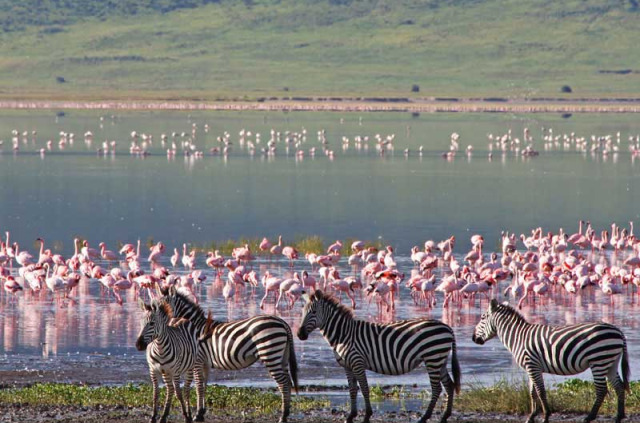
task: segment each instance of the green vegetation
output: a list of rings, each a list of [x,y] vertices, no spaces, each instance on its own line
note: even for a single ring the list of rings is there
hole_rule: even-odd
[[[517,414],[528,414],[530,410],[530,400],[527,381],[516,383],[503,380],[492,386],[473,385],[463,389],[460,395],[455,398],[454,410],[468,412]],[[589,411],[595,400],[595,392],[592,380],[570,379],[553,387],[548,386],[548,399],[554,412],[583,414]],[[377,385],[371,387],[371,398],[377,401],[388,399],[419,398],[426,400],[430,400],[430,393],[426,391],[412,391],[403,386],[384,386]],[[640,412],[640,381],[631,382],[631,393],[626,395],[626,413],[630,414]],[[616,395],[610,387],[610,392],[599,412],[612,415],[616,413]]]
[[[504,381],[489,387],[474,386],[469,389],[465,389],[456,400],[455,409],[479,412],[489,412],[525,414],[530,412],[530,398],[528,392],[528,385],[526,381],[516,384]],[[587,413],[591,408],[595,400],[595,392],[593,382],[589,380],[571,379],[548,389],[548,400],[554,412],[575,413]],[[631,382],[631,393],[626,395],[626,413],[628,414],[640,412],[640,381]],[[610,391],[600,411],[604,414],[616,414],[616,395],[610,387]]]
[[[121,2],[92,0],[0,0],[0,98],[208,100],[327,97],[481,97],[509,98],[544,97],[564,98],[639,97],[640,56],[632,53],[640,33],[638,0],[580,0],[523,2],[519,0],[191,0],[126,0]]]
[[[267,253],[263,253],[258,249],[262,238],[254,238],[250,239],[244,238],[234,240],[232,239],[221,241],[213,241],[209,243],[201,245],[196,245],[195,248],[201,252],[205,252],[219,250],[220,254],[225,255],[230,255],[234,248],[240,247],[248,244],[253,254],[259,256]],[[293,241],[283,239],[283,246],[291,246],[295,248],[303,259],[305,253],[326,254],[327,247],[331,244],[325,242],[322,237],[315,235],[310,236],[296,236]],[[343,243],[343,254],[351,254],[351,243],[355,240],[349,239]],[[379,249],[383,247],[382,243],[379,241],[374,243],[367,242],[366,246],[373,246]],[[274,245],[278,243],[275,237],[269,240]],[[150,241],[146,244],[152,245],[154,241]]]
[[[130,384],[119,386],[92,387],[69,384],[46,383],[33,385],[25,388],[0,389],[0,404],[51,405],[145,407],[150,406],[152,397],[151,386]],[[461,395],[456,398],[454,409],[461,412],[470,412],[516,414],[526,414],[530,412],[530,402],[526,380],[519,383],[503,381],[491,387],[473,386],[463,389]],[[253,388],[229,388],[217,385],[207,387],[206,400],[209,409],[224,410],[232,414],[251,413],[277,413],[281,404],[280,394]],[[554,412],[583,414],[589,411],[595,399],[593,382],[586,380],[571,379],[548,390],[548,397]],[[377,385],[371,387],[371,396],[374,401],[383,401],[387,399],[420,398],[428,401],[431,395],[427,392],[415,392],[403,386],[384,386]],[[329,407],[329,402],[324,398],[301,396],[293,396],[293,408],[302,411]],[[640,413],[640,381],[631,382],[631,393],[627,394],[626,415]],[[615,414],[616,410],[615,394],[609,393],[601,409],[602,414]],[[192,391],[192,403],[196,392]],[[162,391],[161,398],[165,397]]]
[[[150,406],[152,402],[152,390],[151,385],[141,385],[129,384],[122,386],[91,387],[71,384],[46,383],[33,385],[25,388],[0,389],[0,404],[55,405],[91,406],[98,405],[134,407]],[[230,388],[217,385],[209,385],[206,392],[206,403],[208,408],[224,410],[230,413],[236,412],[239,416],[242,412],[270,413],[278,412],[281,406],[281,396],[274,392],[268,392],[253,388]],[[322,399],[299,396],[294,396],[292,401],[294,409],[301,410],[308,410],[328,406],[328,402]],[[192,404],[195,403],[195,390],[192,388]],[[161,399],[165,396],[164,387],[161,392]]]

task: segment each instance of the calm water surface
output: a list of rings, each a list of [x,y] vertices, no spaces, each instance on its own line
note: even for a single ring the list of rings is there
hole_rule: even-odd
[[[9,230],[22,247],[35,252],[34,238],[43,236],[53,251],[71,255],[74,235],[90,240],[93,245],[104,240],[111,249],[138,238],[161,240],[171,249],[184,243],[201,245],[213,240],[283,235],[285,240],[315,234],[328,241],[350,238],[381,241],[396,247],[402,270],[410,271],[409,248],[428,239],[440,240],[454,234],[459,240],[457,251],[467,251],[470,234],[482,233],[490,250],[495,249],[501,229],[521,233],[538,226],[555,231],[560,227],[574,233],[578,219],[589,219],[599,231],[614,222],[624,225],[639,218],[640,165],[627,150],[627,139],[640,133],[640,121],[633,115],[528,116],[443,114],[413,116],[404,114],[244,113],[127,113],[114,116],[72,111],[57,119],[54,112],[20,112],[0,111],[0,138],[4,141],[0,155],[0,229]],[[132,380],[146,380],[144,356],[133,347],[141,319],[131,293],[122,307],[101,294],[97,281],[84,281],[76,298],[62,305],[23,294],[13,300],[3,297],[0,307],[0,366],[2,370],[81,366],[126,369]],[[508,354],[496,340],[480,348],[470,343],[471,332],[481,313],[480,304],[429,311],[414,305],[405,289],[395,315],[379,317],[374,305],[360,308],[357,316],[382,320],[420,316],[441,319],[455,328],[465,380],[487,382],[503,377],[521,377]],[[614,303],[600,295],[584,293],[571,303],[560,297],[524,311],[532,321],[558,324],[602,319],[622,326],[628,336],[633,371],[640,362],[638,307],[630,295],[615,298]],[[344,377],[324,340],[316,333],[306,342],[296,342],[303,381],[310,383],[345,385]],[[554,134],[572,133],[585,137],[621,134],[620,153],[601,156],[562,148],[546,151],[541,140],[542,128],[553,128]],[[279,143],[275,157],[248,154],[237,136],[242,128],[261,133],[262,146],[268,141],[270,130],[308,133],[302,149],[317,148],[316,157],[295,158],[295,148]],[[238,303],[224,304],[220,294],[222,287],[209,272],[201,294],[203,304],[221,318],[235,318],[257,314],[261,292],[239,298]],[[514,137],[521,137],[524,128],[529,127],[541,156],[527,159],[510,153],[496,153],[488,160],[487,134],[503,134],[511,129]],[[206,153],[203,158],[166,156],[159,134],[188,133],[197,124],[195,145]],[[395,149],[381,157],[370,140],[368,148],[355,149],[354,137],[395,134]],[[130,134],[133,130],[154,135],[146,158],[129,155]],[[254,372],[223,375],[228,383],[272,383],[260,367]],[[470,158],[461,151],[452,162],[443,159],[452,131],[461,134],[461,149],[474,145]],[[227,158],[207,154],[226,130],[231,134],[232,150]],[[374,378],[374,383],[424,383],[425,377],[418,371],[400,378]],[[330,161],[321,151],[316,132],[323,129],[335,157]],[[36,138],[19,136],[19,152],[12,151],[11,130],[37,132]],[[105,140],[117,142],[116,155],[95,153]],[[296,330],[299,321],[300,307],[281,313]],[[76,133],[74,143],[59,149],[60,131]],[[282,275],[286,269],[264,262],[257,264],[260,275],[269,266]],[[42,156],[37,152],[51,139],[54,147]],[[92,143],[85,143],[82,135],[89,130],[94,134]],[[349,149],[342,149],[342,137],[351,139]]]

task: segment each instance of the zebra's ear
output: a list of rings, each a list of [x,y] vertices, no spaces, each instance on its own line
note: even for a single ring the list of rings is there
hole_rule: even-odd
[[[176,286],[172,284],[172,285],[169,286],[169,288],[168,292],[170,296],[175,296],[176,292],[177,292],[176,287]]]
[[[320,290],[316,290],[314,294],[315,299],[320,300],[318,299],[322,299],[324,296],[323,292]]]
[[[490,303],[490,309],[491,311],[495,311],[498,308],[499,304],[497,300],[496,299],[492,299]]]
[[[151,306],[150,306],[144,302],[141,298],[138,298],[138,304],[141,310],[144,311],[151,311]]]

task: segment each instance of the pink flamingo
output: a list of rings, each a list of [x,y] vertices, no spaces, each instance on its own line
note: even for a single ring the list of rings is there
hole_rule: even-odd
[[[301,276],[301,280],[302,284],[305,289],[310,289],[313,293],[316,289],[316,283],[317,283],[316,279],[312,276],[305,270],[303,270]]]
[[[269,238],[264,237],[260,243],[259,246],[260,251],[265,252],[263,253],[269,252],[273,245],[272,244],[268,239]]]
[[[132,272],[128,273],[127,278],[123,278],[118,280],[113,280],[112,282],[107,280],[105,286],[107,286],[110,284],[116,298],[117,303],[120,305],[124,304],[122,298],[120,294],[121,291],[125,291],[131,289],[133,286]]]
[[[170,261],[172,265],[172,267],[176,267],[180,258],[180,256],[179,252],[177,248],[174,248],[174,254],[171,256]]]
[[[293,247],[289,246],[285,246],[282,250],[282,255],[283,255],[289,259],[290,263],[290,267],[293,267],[293,260],[298,259],[299,256],[297,250]]]
[[[152,262],[154,263],[158,262],[161,258],[165,248],[164,244],[162,242],[158,242],[156,245],[152,246],[150,250],[150,254],[148,258],[148,262]]]
[[[275,255],[276,257],[282,254],[283,247],[282,244],[282,237],[283,236],[279,235],[278,240],[278,244],[275,245],[271,247],[270,251],[271,253],[271,255]]]
[[[19,247],[18,243],[14,243],[15,259],[17,263],[24,267],[29,265],[32,264],[32,255],[30,254],[26,251],[19,251]]]
[[[17,282],[13,276],[7,276],[5,281],[4,284],[4,290],[8,293],[15,295],[18,292],[23,290],[22,286]]]
[[[100,242],[102,243],[99,243],[100,252],[100,256],[101,256],[103,260],[110,261],[117,261],[118,257],[113,251],[109,250],[106,249],[106,245],[104,242]]]
[[[182,263],[184,267],[190,269],[188,270],[193,270],[193,269],[195,262],[195,250],[192,250],[188,255],[186,252],[186,244],[187,243],[183,244],[183,248]]]
[[[351,250],[352,252],[357,253],[364,250],[365,248],[365,244],[363,241],[357,240],[355,241],[353,241],[351,245]]]
[[[50,249],[45,251],[44,246],[44,239],[40,238],[35,239],[40,242],[40,249],[39,253],[38,264],[42,264],[46,263],[53,264],[53,260]]]
[[[83,246],[81,250],[82,255],[88,259],[99,259],[100,255],[96,249],[92,248],[89,247],[89,244],[87,240],[83,240]]]
[[[280,284],[284,281],[280,278],[272,276],[268,270],[263,276],[262,283],[265,288],[265,294],[260,303],[260,308],[263,309],[264,307],[264,303],[266,299],[270,292],[274,292],[275,293],[279,292]]]
[[[340,254],[341,251],[343,246],[342,242],[340,240],[336,240],[336,242],[330,245],[327,250],[327,254]]]

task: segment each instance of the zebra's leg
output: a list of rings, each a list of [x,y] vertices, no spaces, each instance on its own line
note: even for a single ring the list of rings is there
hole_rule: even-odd
[[[157,419],[158,409],[158,395],[159,397],[158,381],[156,373],[152,369],[150,372],[153,390],[153,411],[152,416],[150,420],[151,423],[156,423]]]
[[[190,402],[191,398],[190,394],[191,392],[191,384],[194,378],[194,370],[190,371],[187,371],[185,377],[184,388],[184,392],[183,396],[186,409],[190,422],[192,418]],[[179,389],[179,385],[178,387],[177,389]]]
[[[369,423],[371,415],[373,414],[370,401],[368,382],[366,377],[366,373],[364,367],[362,367],[353,370],[359,386],[365,401],[365,414],[364,418],[363,423]]]
[[[542,410],[544,414],[544,423],[548,423],[551,415],[550,407],[547,400],[542,371],[536,365],[528,364],[524,366],[529,376],[530,382],[534,388],[542,406]],[[539,412],[534,409],[526,422],[531,423],[535,420],[535,417]],[[532,396],[532,403],[534,401]]]
[[[185,423],[192,423],[192,419],[190,413],[188,409],[187,404],[185,404],[185,399],[182,394],[180,387],[180,375],[178,374],[174,376],[173,381],[172,381],[175,394],[180,404],[185,421]],[[185,388],[186,390],[186,385]]]
[[[166,394],[164,407],[162,417],[161,415],[160,423],[166,423],[168,415],[170,410],[173,394],[174,387],[172,379],[164,372],[162,376],[166,387]]]
[[[419,421],[420,423],[424,423],[428,421],[431,417],[439,397],[442,391],[441,380],[441,366],[434,367],[433,363],[427,363],[427,371],[430,379],[430,383],[432,391],[432,394],[430,402],[425,413]]]
[[[599,410],[603,402],[608,391],[607,385],[606,376],[607,369],[600,367],[595,368],[593,367],[591,368],[593,376],[596,394],[596,399],[592,408],[590,412],[584,420],[585,423],[588,423],[596,419]]]
[[[352,423],[354,418],[357,416],[357,397],[358,387],[357,380],[352,370],[345,367],[345,370],[349,388],[350,402],[351,409],[350,413],[344,423]]]
[[[448,419],[451,415],[453,406],[455,386],[451,378],[448,373],[445,363],[441,368],[441,381],[445,389],[447,395],[447,399],[446,408],[444,413],[440,421],[442,423],[446,423]]]
[[[282,413],[279,422],[283,423],[286,422],[290,413],[291,395],[291,378],[286,368],[280,363],[281,359],[279,359],[277,363],[271,363],[265,362],[268,370],[271,376],[276,382],[282,397]]]
[[[529,379],[529,390],[531,402],[531,408],[532,412],[528,420],[529,423],[533,423],[536,417],[540,412],[538,401],[538,397],[533,380]]]
[[[206,411],[206,403],[205,399],[206,391],[206,387],[208,376],[209,369],[206,363],[200,367],[196,369],[195,377],[197,394],[197,412],[195,420],[197,422],[203,422]]]
[[[616,393],[617,397],[617,413],[615,423],[620,423],[625,417],[625,391],[624,386],[620,377],[617,370],[618,368],[618,360],[616,360],[609,370],[608,377],[609,381],[612,385]]]

